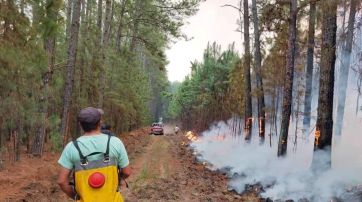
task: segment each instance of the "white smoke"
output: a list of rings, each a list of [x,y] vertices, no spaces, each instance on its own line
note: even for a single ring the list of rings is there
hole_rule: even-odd
[[[224,122],[220,122],[201,134],[199,141],[193,142],[191,145],[197,153],[200,160],[207,161],[210,165],[210,169],[222,169],[227,170],[230,177],[230,186],[239,192],[243,192],[246,184],[252,184],[261,183],[266,191],[262,193],[262,197],[269,197],[273,199],[296,199],[306,198],[315,201],[325,201],[332,196],[341,196],[349,186],[356,185],[362,182],[362,175],[358,168],[350,165],[346,166],[341,165],[317,177],[312,174],[310,167],[313,151],[313,137],[310,137],[309,141],[299,142],[297,150],[293,151],[292,141],[290,141],[287,158],[277,158],[277,146],[270,147],[269,144],[259,145],[256,137],[251,144],[245,143],[242,137],[235,137],[230,130],[230,125]],[[322,159],[327,155],[323,152],[315,153],[316,158]],[[275,136],[272,141],[277,141]],[[361,151],[353,151],[357,153]]]
[[[345,198],[347,202],[362,201],[362,198],[347,199],[348,191],[353,187],[362,184],[362,101],[362,96],[359,92],[357,84],[361,76],[354,70],[349,70],[347,93],[342,130],[342,135],[338,137],[333,136],[332,153],[332,169],[322,172],[323,174],[316,176],[310,168],[313,157],[326,160],[328,155],[325,151],[313,152],[314,134],[313,129],[316,119],[312,119],[310,131],[297,131],[299,136],[295,139],[295,128],[302,128],[302,120],[291,120],[288,143],[288,153],[286,158],[277,158],[277,147],[278,137],[274,135],[270,137],[272,147],[269,146],[269,136],[267,136],[264,145],[260,145],[257,136],[257,122],[254,121],[253,132],[253,141],[249,144],[245,143],[242,136],[236,136],[232,129],[235,119],[224,122],[220,122],[211,126],[209,130],[202,132],[199,140],[190,144],[196,152],[200,160],[209,162],[210,169],[221,169],[228,172],[230,179],[229,185],[239,192],[243,192],[247,184],[261,183],[265,191],[260,194],[264,197],[269,197],[273,199],[289,199],[298,200],[304,198],[314,201],[327,201],[332,197]],[[362,27],[357,27],[355,35],[356,39],[353,48],[351,60],[352,66],[361,68],[362,42]],[[316,117],[318,89],[313,89],[312,114]],[[267,132],[271,128],[267,123]],[[360,12],[357,19],[362,19]],[[336,78],[339,78],[338,71],[336,71]],[[313,81],[315,87],[317,82]],[[339,65],[337,61],[337,70]]]

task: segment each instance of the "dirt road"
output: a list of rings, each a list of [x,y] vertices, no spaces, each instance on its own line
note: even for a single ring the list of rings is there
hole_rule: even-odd
[[[200,163],[196,162],[194,157],[191,152],[187,147],[188,140],[182,134],[174,135],[171,125],[165,125],[165,136],[149,136],[148,144],[145,148],[141,155],[132,162],[132,166],[134,174],[129,180],[130,189],[122,189],[127,201],[216,201],[259,201],[255,196],[240,196],[227,191],[227,181],[226,177],[220,174],[212,172],[207,169]]]
[[[144,200],[144,201],[161,199],[168,200],[175,200],[180,199],[178,191],[179,190],[171,189],[176,187],[172,184],[170,187],[170,179],[182,171],[182,168],[172,148],[173,146],[171,140],[169,137],[170,133],[165,129],[165,136],[155,136],[153,135],[149,136],[149,143],[140,157],[133,162],[131,166],[134,174],[129,178],[130,189],[124,191],[124,194],[128,201]]]
[[[127,190],[125,186],[122,186],[122,193],[128,202],[147,201],[185,201],[189,202],[196,201],[259,201],[256,197],[247,195],[241,196],[235,194],[227,191],[227,180],[225,176],[218,173],[212,172],[205,168],[203,164],[196,162],[192,152],[187,148],[188,141],[183,134],[174,135],[171,125],[165,125],[165,136],[156,136],[148,134],[149,130],[148,128],[141,129],[130,133],[119,135],[126,146],[128,152],[133,173],[128,182],[130,186]],[[0,201],[28,201],[45,202],[68,201],[57,185],[56,181],[58,168],[57,161],[60,155],[52,152],[46,152],[42,159],[32,158],[24,154],[20,163],[12,164],[8,164],[4,170],[0,172]]]

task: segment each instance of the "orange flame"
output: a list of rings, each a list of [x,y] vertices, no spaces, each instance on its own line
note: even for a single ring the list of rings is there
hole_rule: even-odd
[[[193,141],[198,141],[199,140],[197,136],[196,137],[196,133],[195,135],[192,131],[188,131],[185,136],[190,140]]]
[[[315,133],[315,145],[318,146],[319,145],[320,131],[321,130],[316,130]]]

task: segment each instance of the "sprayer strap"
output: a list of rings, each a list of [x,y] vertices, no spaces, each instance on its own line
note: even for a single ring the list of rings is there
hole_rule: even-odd
[[[93,152],[89,154],[84,157],[87,157],[99,154],[103,154],[103,152]]]
[[[108,139],[107,144],[105,155],[104,154],[105,159],[109,159],[109,150],[110,140],[112,136],[108,135]]]
[[[87,161],[87,160],[86,156],[84,156],[79,147],[78,142],[77,140],[73,140],[73,144],[77,150],[79,154],[81,163],[86,163]]]
[[[109,161],[109,148],[111,136],[108,135],[108,137],[106,151],[105,153],[101,152],[93,152],[85,156],[83,154],[81,151],[77,140],[72,140],[73,144],[77,150],[79,154],[81,162],[82,164],[83,162],[83,164],[87,162],[87,157],[92,156],[98,154],[104,154],[104,159],[108,161]]]

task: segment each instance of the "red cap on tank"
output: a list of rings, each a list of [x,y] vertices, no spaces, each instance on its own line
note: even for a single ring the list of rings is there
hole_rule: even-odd
[[[98,172],[94,172],[96,173],[93,173],[89,176],[88,181],[89,185],[93,188],[99,188],[103,186],[105,182],[105,177],[102,173]]]

